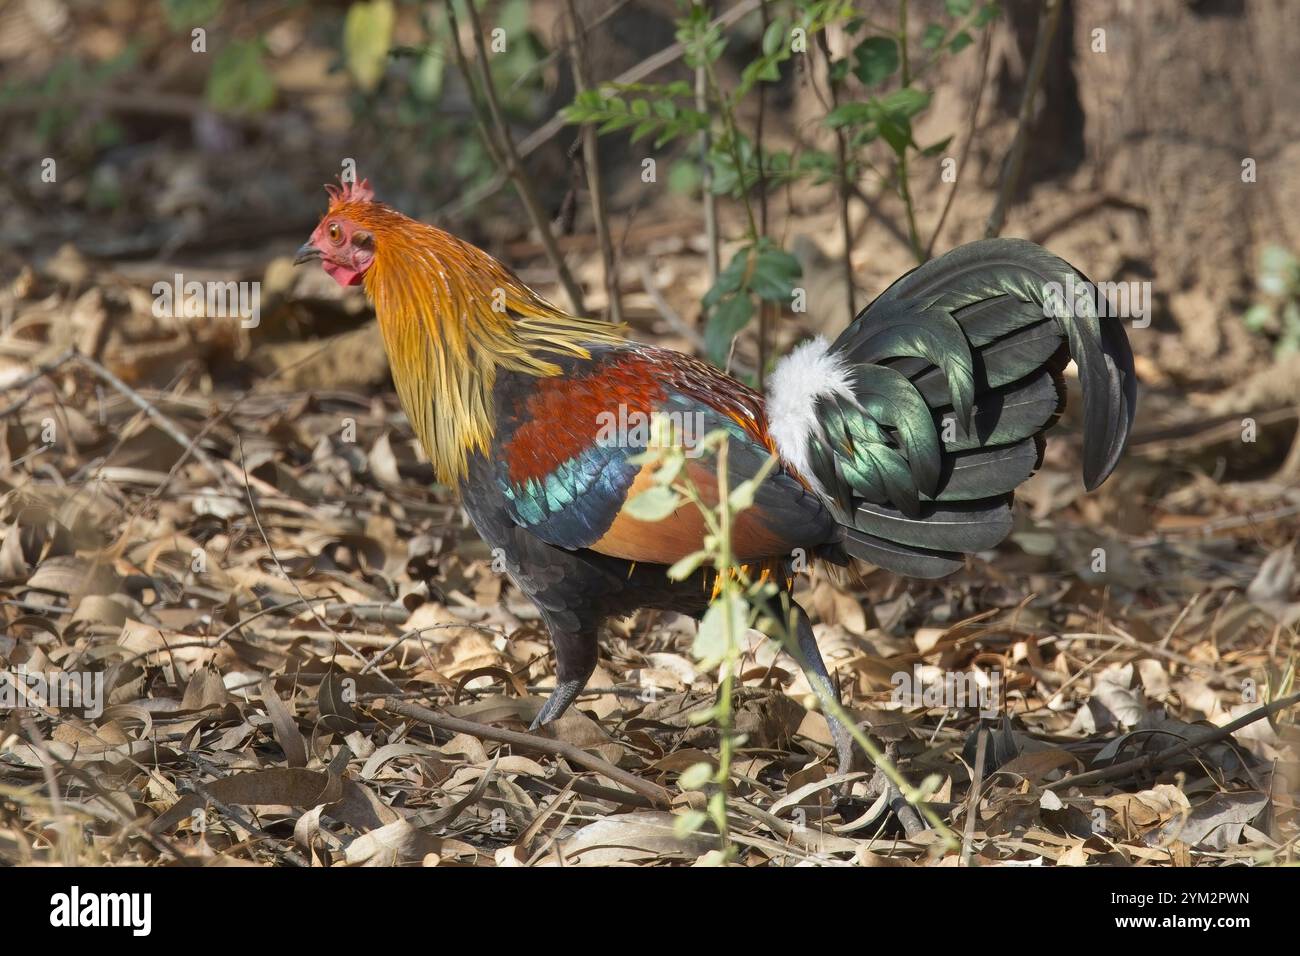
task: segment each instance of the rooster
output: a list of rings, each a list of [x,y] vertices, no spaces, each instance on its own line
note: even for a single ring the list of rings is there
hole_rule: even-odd
[[[795,655],[823,705],[839,695],[818,650],[808,616],[789,597],[791,559],[799,554],[843,565],[855,558],[908,577],[937,578],[963,567],[966,555],[992,549],[1012,531],[1012,492],[1041,465],[1045,434],[1065,407],[1064,367],[1073,358],[1082,388],[1083,478],[1089,491],[1106,479],[1122,454],[1136,410],[1136,378],[1128,340],[1119,321],[1098,318],[1091,299],[1061,297],[1087,281],[1065,262],[1027,240],[989,239],[962,246],[909,272],[860,313],[833,343],[815,337],[776,364],[765,397],[707,363],[667,349],[630,343],[612,323],[572,315],[546,301],[488,253],[376,201],[368,182],[329,186],[329,209],[294,262],[318,261],[341,286],[362,285],[375,309],[399,399],[441,483],[458,490],[467,514],[521,591],[536,605],[555,647],[557,684],[532,723],[534,730],[559,718],[582,691],[597,662],[598,629],[606,619],[646,607],[702,616],[718,573],[705,565],[684,581],[669,580],[667,567],[702,548],[705,527],[698,506],[687,502],[659,522],[632,515],[627,502],[656,482],[644,437],[619,443],[601,438],[612,414],[621,422],[664,414],[728,433],[727,482],[732,489],[778,459],[732,527],[732,552],[753,574],[771,572],[793,633]],[[706,500],[718,489],[717,456],[687,457],[686,473]],[[841,772],[847,770],[854,752],[848,730],[828,714]]]

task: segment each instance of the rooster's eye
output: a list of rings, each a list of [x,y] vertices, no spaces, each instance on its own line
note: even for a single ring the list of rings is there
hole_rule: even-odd
[[[336,223],[331,223],[328,232],[330,240],[336,244],[341,240],[341,231],[340,226]]]

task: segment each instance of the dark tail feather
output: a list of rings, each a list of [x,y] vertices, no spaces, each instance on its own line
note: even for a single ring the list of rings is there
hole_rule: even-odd
[[[1097,317],[1094,300],[1069,295],[1085,279],[1071,266],[1035,244],[1023,240],[999,239],[971,243],[925,264],[895,282],[846,329],[828,353],[845,367],[845,381],[852,394],[823,392],[816,405],[822,435],[810,437],[809,468],[838,510],[847,553],[905,575],[938,577],[961,566],[961,555],[992,548],[1011,531],[1011,492],[1041,464],[1043,434],[1057,420],[1064,402],[1062,371],[1071,358],[1078,368],[1083,400],[1083,478],[1090,490],[1106,479],[1123,453],[1136,408],[1136,377],[1129,343],[1119,320]]]
[[[1009,495],[998,499],[985,499],[958,502],[926,503],[915,518],[885,506],[864,503],[855,511],[853,525],[859,529],[896,543],[938,551],[942,550],[971,553],[994,547],[1010,532],[1012,525]]]
[[[922,578],[942,578],[962,568],[965,562],[963,556],[954,552],[941,552],[906,546],[877,537],[852,527],[845,527],[843,533],[843,543],[845,550],[853,557],[907,576]]]
[[[973,431],[967,433],[951,410],[941,411],[938,417],[937,426],[946,451],[957,452],[988,446],[1007,445],[1040,433],[1054,423],[1064,407],[1065,393],[1060,375],[1045,370],[1006,387],[986,392],[976,403]]]
[[[1136,412],[1136,392],[1137,378],[1130,344],[1120,324],[1114,321],[1102,321],[1101,326],[1101,348],[1105,369],[1104,375],[1095,376],[1092,392],[1104,396],[1103,400],[1094,399],[1090,405],[1088,385],[1084,384],[1085,419],[1084,424],[1084,481],[1089,491],[1101,484],[1114,469],[1125,448]]]
[[[973,449],[945,457],[945,472],[941,479],[938,492],[934,497],[937,501],[974,500],[1013,491],[1033,474],[1041,459],[1039,438],[1034,436],[1012,445]]]

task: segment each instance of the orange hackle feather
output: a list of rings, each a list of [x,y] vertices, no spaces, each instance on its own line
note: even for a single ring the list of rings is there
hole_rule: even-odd
[[[491,255],[435,227],[416,221],[375,200],[366,182],[358,186],[330,187],[329,217],[345,219],[374,235],[374,261],[363,277],[365,293],[374,304],[398,396],[441,482],[454,484],[465,475],[470,453],[486,453],[493,432],[492,391],[499,370],[511,370],[546,378],[561,371],[552,359],[565,355],[589,358],[588,345],[623,341],[620,327],[601,320],[574,316],[546,301]]]

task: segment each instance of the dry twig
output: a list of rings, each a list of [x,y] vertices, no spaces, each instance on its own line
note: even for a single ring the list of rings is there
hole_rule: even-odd
[[[571,744],[528,733],[507,730],[438,713],[422,706],[390,698],[385,700],[383,709],[452,733],[463,733],[474,737],[559,756],[617,782],[661,807],[669,807],[671,800],[668,791]]]

